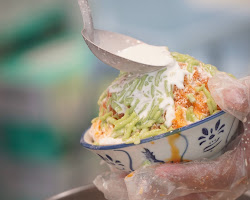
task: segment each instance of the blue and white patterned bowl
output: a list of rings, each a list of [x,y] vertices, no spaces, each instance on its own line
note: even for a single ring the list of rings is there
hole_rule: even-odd
[[[133,144],[121,144],[105,146],[92,145],[92,139],[87,130],[82,136],[81,141],[82,146],[92,151],[109,164],[118,169],[129,172],[136,170],[146,163],[156,163],[175,162],[196,160],[202,158],[215,158],[221,154],[223,147],[225,147],[235,133],[238,126],[239,120],[233,116],[223,111],[217,113],[204,119],[176,130],[172,131],[149,138],[141,140],[141,143],[137,145]]]

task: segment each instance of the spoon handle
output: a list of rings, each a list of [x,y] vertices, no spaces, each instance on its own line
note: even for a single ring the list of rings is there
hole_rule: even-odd
[[[87,37],[92,41],[94,40],[94,32],[93,21],[91,13],[91,10],[89,6],[88,0],[78,0],[78,4],[79,4],[83,20],[84,24],[84,29]]]

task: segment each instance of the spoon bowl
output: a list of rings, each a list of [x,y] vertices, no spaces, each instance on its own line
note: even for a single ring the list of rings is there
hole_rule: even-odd
[[[143,42],[134,38],[117,33],[101,30],[94,29],[94,41],[92,41],[88,38],[86,33],[86,29],[82,29],[82,35],[85,41],[89,48],[97,58],[108,65],[125,72],[134,72],[141,73],[154,71],[162,68],[166,66],[153,66],[141,63],[136,62],[117,55],[117,52],[119,52],[129,47],[136,46],[134,45],[142,44]]]
[[[84,28],[82,31],[82,35],[85,41],[89,48],[94,54],[96,57],[105,63],[117,69],[125,72],[140,73],[144,73],[154,71],[167,66],[165,65],[162,66],[158,65],[151,65],[138,62],[123,57],[118,55],[119,52],[125,49],[141,44],[146,44],[141,41],[131,37],[117,33],[112,32],[103,30],[94,29],[92,17],[90,8],[87,0],[78,0],[82,15],[84,23]],[[155,46],[150,45],[152,48],[158,48]]]

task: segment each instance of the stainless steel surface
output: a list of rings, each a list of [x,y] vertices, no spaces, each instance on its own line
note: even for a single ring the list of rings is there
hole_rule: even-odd
[[[106,200],[101,192],[93,185],[87,185],[89,186],[85,186],[73,189],[62,193],[52,197],[46,200]],[[250,197],[246,195],[242,195],[241,197],[236,200],[250,200]]]
[[[46,200],[107,200],[103,197],[105,196],[93,185],[87,185],[89,186],[85,186],[77,188],[67,191],[66,191],[62,193],[52,197]]]
[[[124,35],[112,32],[101,30],[94,29],[93,23],[91,15],[91,11],[87,0],[78,0],[79,5],[81,10],[82,16],[84,23],[84,28],[82,32],[83,37],[90,50],[93,52],[96,57],[105,63],[113,67],[122,71],[129,72],[148,72],[156,70],[166,66],[153,66],[137,62],[121,57],[116,54],[120,51],[129,47],[143,43],[143,42],[131,37]]]

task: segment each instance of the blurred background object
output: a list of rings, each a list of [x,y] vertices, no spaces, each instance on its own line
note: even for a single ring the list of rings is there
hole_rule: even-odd
[[[17,200],[40,200],[68,189],[91,183],[96,175],[107,169],[106,166],[100,165],[100,159],[80,146],[79,142],[82,132],[90,126],[90,122],[98,113],[97,101],[100,94],[117,75],[118,71],[102,63],[92,55],[86,46],[81,36],[82,23],[77,1],[57,0],[51,1],[15,0],[0,0],[0,167],[0,199]],[[142,0],[133,1],[89,0],[92,8],[96,28],[118,32],[132,36],[150,44],[159,45],[167,45],[170,50],[191,55],[207,63],[213,64],[221,70],[234,74],[238,78],[250,74],[250,5],[245,1],[210,1],[206,4],[196,0],[183,1],[179,0],[173,1],[159,0],[146,2]]]

